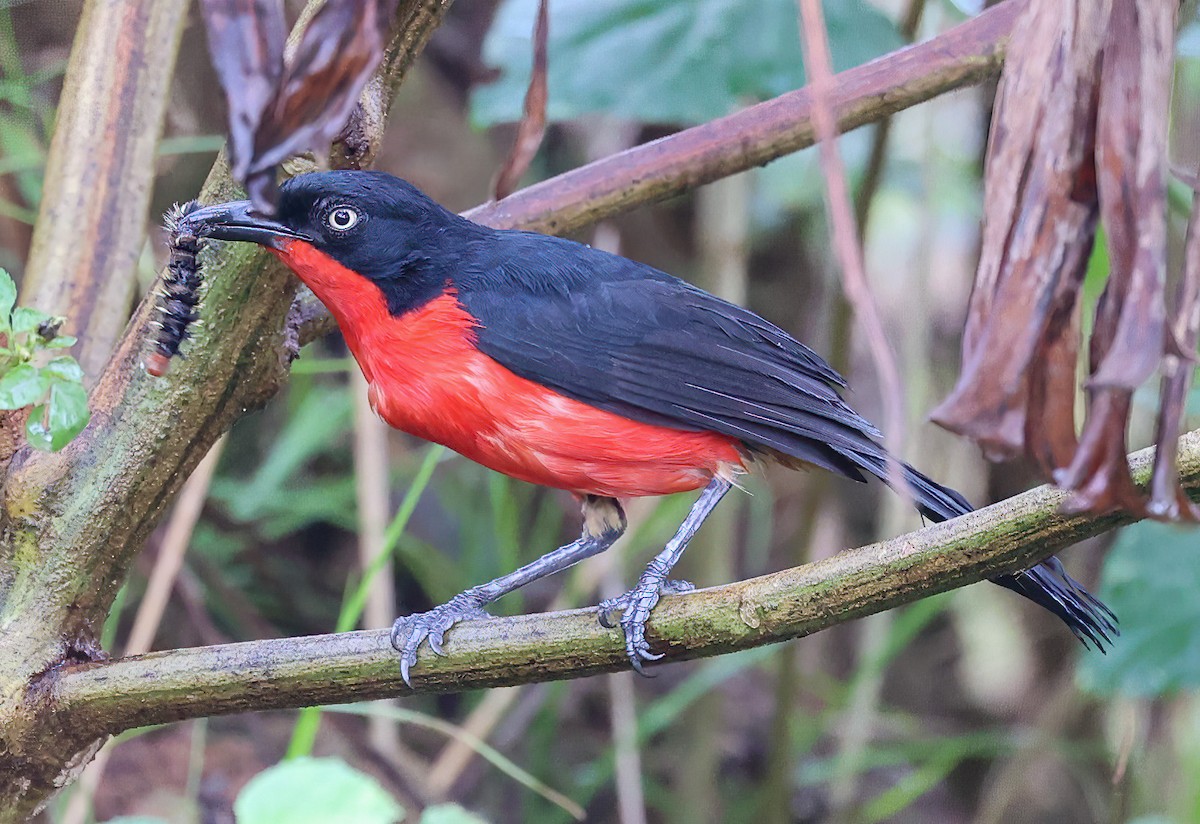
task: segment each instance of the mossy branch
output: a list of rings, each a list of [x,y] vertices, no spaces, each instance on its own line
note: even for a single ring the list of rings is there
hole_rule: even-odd
[[[671,661],[711,656],[804,636],[833,625],[1035,564],[1062,548],[1134,520],[1125,515],[1067,515],[1059,511],[1066,496],[1052,487],[1041,487],[970,514],[893,539],[844,552],[818,562],[740,582],[663,599],[651,618],[653,648]],[[36,682],[33,699],[52,707],[59,723],[97,735],[147,725],[211,715],[388,697],[407,693],[386,631],[368,631],[174,650],[107,662],[59,667]],[[413,676],[415,692],[442,692],[574,678],[628,667],[619,631],[600,628],[591,609],[462,623],[449,632],[445,658],[424,652]],[[1179,439],[1180,472],[1188,492],[1200,491],[1200,429]],[[1146,484],[1154,453],[1148,448],[1129,457],[1136,481]]]

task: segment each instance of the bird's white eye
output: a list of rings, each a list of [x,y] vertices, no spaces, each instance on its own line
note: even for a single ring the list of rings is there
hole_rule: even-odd
[[[338,206],[330,211],[326,218],[327,225],[332,229],[339,232],[345,232],[352,228],[359,222],[360,218],[359,213],[354,209],[348,206]]]

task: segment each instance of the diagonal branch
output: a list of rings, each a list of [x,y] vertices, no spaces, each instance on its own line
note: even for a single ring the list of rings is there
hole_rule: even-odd
[[[471,220],[497,228],[516,228],[560,235],[643,205],[661,201],[813,145],[816,140],[813,99],[810,89],[802,88],[721,118],[619,153],[527,187],[499,201],[487,203],[464,213]],[[997,72],[1002,64],[1011,31],[1024,3],[1020,0],[1008,0],[924,43],[905,48],[836,75],[829,99],[840,134],[871,123],[945,93],[978,83]],[[334,328],[332,319],[314,298],[307,296],[297,323],[302,341],[307,342]]]
[[[229,248],[206,251],[204,267],[211,280],[204,302],[204,323],[184,364],[160,381],[138,367],[154,303],[143,300],[90,394],[91,424],[60,453],[38,453],[20,449],[8,464],[0,500],[0,718],[0,822],[24,820],[44,804],[48,794],[72,780],[94,752],[96,744],[59,725],[45,706],[25,703],[30,681],[66,660],[87,660],[102,654],[95,638],[129,566],[160,514],[194,466],[231,422],[272,395],[286,374],[282,328],[295,290],[295,280],[258,250]],[[451,0],[404,0],[395,4],[394,33],[387,58],[360,97],[360,107],[330,160],[335,166],[368,163],[379,142],[395,87],[448,8]],[[238,196],[223,159],[217,161],[201,196],[210,202]]]
[[[1130,516],[1066,515],[1059,510],[1066,496],[1051,487],[1040,487],[960,518],[793,569],[660,601],[651,623],[653,645],[672,661],[711,656],[786,640],[1000,574],[1028,567],[1066,546],[1135,520]],[[59,667],[37,681],[31,699],[51,707],[59,723],[95,735],[201,716],[395,696],[407,693],[386,631],[369,631],[175,650],[101,663]],[[618,632],[601,629],[588,609],[463,623],[451,631],[445,659],[424,654],[414,676],[417,692],[442,692],[579,677],[622,669],[628,665]],[[1200,494],[1200,429],[1179,439],[1179,461],[1183,483],[1192,495]],[[1152,448],[1129,456],[1133,475],[1141,486],[1148,481],[1153,460]]]

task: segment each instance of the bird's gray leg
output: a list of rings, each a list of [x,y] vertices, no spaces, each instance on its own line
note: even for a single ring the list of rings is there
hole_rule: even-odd
[[[610,613],[622,610],[620,623],[625,636],[627,654],[634,669],[644,675],[642,660],[658,660],[663,655],[652,653],[645,635],[645,625],[661,594],[680,591],[680,587],[667,580],[668,573],[678,561],[692,538],[710,513],[732,486],[731,482],[716,476],[704,490],[675,534],[663,550],[649,563],[635,587],[623,596],[602,602],[598,607],[600,623],[611,626]]]
[[[401,675],[409,685],[409,669],[416,663],[418,646],[427,638],[432,651],[443,656],[444,632],[460,621],[487,617],[484,606],[529,583],[569,567],[608,548],[619,538],[626,528],[625,515],[617,499],[597,496],[585,496],[583,503],[584,527],[580,538],[551,552],[511,573],[465,591],[433,610],[400,618],[394,623],[391,634],[392,645],[401,655]]]

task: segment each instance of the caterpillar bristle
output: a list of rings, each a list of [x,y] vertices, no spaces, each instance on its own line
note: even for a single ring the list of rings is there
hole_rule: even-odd
[[[152,342],[152,351],[144,357],[143,366],[150,375],[160,377],[168,371],[171,359],[180,355],[180,345],[192,335],[190,329],[200,317],[197,308],[201,300],[200,291],[204,282],[197,257],[204,247],[204,242],[187,224],[186,217],[201,207],[196,200],[181,205],[176,204],[163,215],[164,226],[169,233],[170,256],[162,281],[155,290],[157,317],[147,323],[156,330]]]

